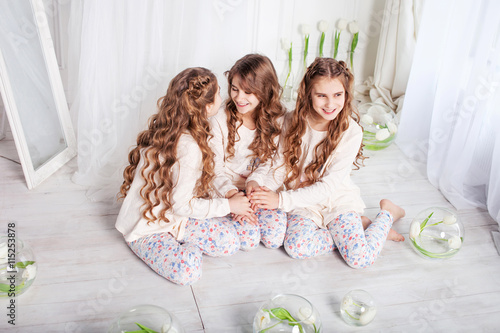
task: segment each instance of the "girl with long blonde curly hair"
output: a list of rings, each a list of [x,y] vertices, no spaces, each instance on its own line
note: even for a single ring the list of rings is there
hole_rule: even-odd
[[[220,90],[215,75],[206,68],[187,68],[173,78],[169,85],[166,95],[158,100],[158,112],[150,118],[148,128],[138,135],[137,144],[129,154],[129,163],[124,172],[124,181],[120,189],[120,197],[124,199],[115,226],[124,236],[127,243],[134,253],[156,272],[174,283],[185,285],[197,281],[201,275],[202,254],[214,256],[224,256],[234,254],[239,248],[240,244],[235,228],[225,216],[232,212],[238,214],[249,215],[253,213],[247,198],[241,194],[230,199],[214,198],[213,181],[215,177],[214,164],[214,155],[208,143],[211,137],[208,117],[216,114],[221,104]]]
[[[387,199],[380,200],[380,212],[364,231],[361,216],[365,207],[359,189],[349,177],[353,167],[358,169],[363,159],[362,150],[363,131],[359,123],[359,117],[352,104],[354,77],[345,62],[329,58],[317,58],[308,68],[298,90],[296,109],[286,118],[286,130],[282,138],[282,161],[266,182],[270,187],[254,192],[250,199],[253,204],[266,208],[281,208],[288,213],[288,226],[284,243],[285,250],[293,258],[303,259],[331,252],[337,247],[344,260],[353,268],[369,267],[377,257],[390,232],[393,222],[404,216],[404,210]],[[405,238],[393,231],[389,239],[400,241]],[[284,190],[278,193],[270,191],[284,184]]]
[[[286,111],[280,100],[282,90],[279,84],[274,66],[268,57],[257,54],[248,54],[237,61],[226,74],[228,81],[228,93],[229,97],[225,103],[225,110],[216,116],[211,118],[212,129],[214,137],[213,146],[216,153],[217,169],[216,188],[223,197],[230,198],[244,190],[248,196],[261,185],[256,178],[252,178],[253,172],[260,166],[270,166],[277,152],[283,117]],[[282,245],[286,229],[286,214],[278,209],[271,210],[259,209],[253,219],[238,215],[232,216],[241,236],[247,238],[240,238],[243,250],[255,249],[261,240],[266,247],[277,248]]]

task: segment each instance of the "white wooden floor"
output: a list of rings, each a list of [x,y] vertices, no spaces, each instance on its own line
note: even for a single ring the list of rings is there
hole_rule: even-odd
[[[141,304],[155,304],[171,311],[181,320],[187,332],[250,332],[254,314],[262,302],[279,293],[295,293],[308,298],[320,312],[325,332],[357,332],[372,331],[395,332],[463,332],[498,331],[500,308],[500,259],[489,232],[499,227],[484,210],[469,210],[459,212],[466,229],[464,246],[455,257],[447,261],[428,261],[414,254],[407,240],[402,243],[387,242],[374,267],[357,271],[348,267],[337,253],[303,261],[293,260],[282,250],[269,250],[262,246],[249,253],[240,252],[229,258],[204,258],[203,278],[191,287],[177,286],[158,276],[130,251],[114,227],[117,208],[101,202],[90,202],[83,187],[73,184],[70,179],[76,165],[75,159],[33,191],[27,190],[12,138],[9,132],[7,138],[0,142],[0,234],[6,233],[8,222],[15,222],[18,236],[31,244],[38,259],[38,274],[32,287],[17,299],[16,327],[7,324],[7,299],[0,299],[0,331],[19,332],[104,332],[116,316],[131,306]],[[367,206],[366,215],[374,218],[380,198],[388,198],[406,208],[407,216],[393,227],[407,237],[410,222],[419,211],[430,206],[452,207],[427,180],[423,173],[412,167],[395,144],[383,152],[366,152],[370,157],[363,169],[354,173],[354,179],[361,188]],[[364,328],[349,327],[341,319],[339,309],[340,300],[350,289],[365,289],[372,294],[378,306],[378,313],[373,322]]]

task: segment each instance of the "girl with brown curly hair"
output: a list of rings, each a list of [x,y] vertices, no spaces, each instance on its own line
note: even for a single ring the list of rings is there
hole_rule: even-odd
[[[234,227],[226,216],[231,212],[248,216],[253,213],[247,198],[242,194],[236,195],[228,199],[214,197],[213,181],[215,177],[214,168],[214,155],[208,144],[211,137],[208,117],[216,114],[221,104],[220,90],[215,75],[205,68],[188,68],[173,78],[169,85],[166,95],[158,100],[158,112],[150,118],[148,129],[140,133],[137,139],[137,146],[129,153],[129,163],[124,172],[124,181],[119,193],[124,200],[116,222],[116,227],[124,236],[127,243],[134,253],[156,272],[172,282],[183,285],[195,283],[201,276],[202,254],[213,256],[227,256],[235,253],[240,247],[238,236]]]
[[[228,91],[229,97],[225,104],[225,110],[211,119],[212,131],[214,136],[213,147],[216,154],[217,176],[215,183],[217,189],[222,196],[229,198],[245,190],[247,196],[262,184],[252,179],[252,173],[260,165],[270,165],[276,154],[283,116],[286,110],[280,102],[281,90],[274,66],[268,57],[257,54],[248,54],[237,61],[226,74],[228,81]],[[243,250],[247,250],[257,247],[261,238],[265,247],[276,248],[282,245],[286,229],[286,214],[279,210],[258,209],[255,218],[249,218],[239,215],[233,216],[240,238]]]
[[[250,198],[252,203],[264,208],[281,208],[288,213],[288,226],[284,243],[285,250],[291,257],[301,259],[332,252],[336,246],[349,267],[360,268],[370,266],[378,256],[394,222],[405,215],[404,210],[387,199],[380,200],[380,212],[371,224],[365,230],[361,218],[365,206],[361,198],[359,188],[349,179],[353,165],[359,169],[359,162],[363,160],[362,149],[362,140],[363,132],[359,122],[359,117],[352,105],[353,76],[344,62],[329,58],[317,58],[308,68],[299,88],[296,109],[286,120],[286,133],[283,137],[283,161],[266,183],[276,189],[282,182],[286,188],[278,194],[268,189],[254,192]],[[398,236],[396,241],[403,237],[395,232]]]

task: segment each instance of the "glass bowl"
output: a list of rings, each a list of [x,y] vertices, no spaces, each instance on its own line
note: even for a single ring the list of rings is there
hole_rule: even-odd
[[[377,310],[373,298],[369,293],[365,291],[360,289],[356,289],[348,292],[342,299],[341,308],[341,316],[346,323],[353,326],[364,326],[369,324],[374,318],[376,314]]]
[[[254,318],[253,329],[253,333],[264,332],[268,333],[279,332],[306,333],[316,333],[321,332],[322,325],[319,313],[313,305],[306,299],[300,296],[291,294],[280,294],[262,304]]]
[[[388,147],[393,142],[396,137],[398,126],[395,118],[396,114],[387,105],[379,103],[367,103],[359,105],[358,110],[361,118],[360,123],[363,128],[363,142],[366,149],[373,150],[380,150]]]
[[[0,239],[0,297],[14,297],[23,294],[33,283],[37,273],[37,264],[34,253],[31,247],[20,239],[16,237],[10,237],[2,236]]]
[[[412,248],[421,256],[427,259],[448,259],[457,254],[463,244],[464,238],[464,228],[456,212],[450,209],[439,207],[432,207],[424,210],[417,214],[410,225],[409,238]]]
[[[176,317],[171,313],[161,307],[153,305],[138,305],[128,310],[119,316],[112,324],[108,330],[108,333],[146,332],[167,333],[184,333],[184,330]]]

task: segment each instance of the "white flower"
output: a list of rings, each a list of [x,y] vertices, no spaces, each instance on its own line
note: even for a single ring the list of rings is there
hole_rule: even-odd
[[[284,51],[288,52],[290,48],[290,43],[291,43],[289,39],[287,38],[281,38],[281,46]]]
[[[392,122],[388,122],[386,125],[388,129],[391,134],[396,134],[397,132],[397,125]]]
[[[299,310],[298,314],[297,312],[297,317],[302,321],[307,324],[314,324],[316,320],[311,308],[307,307],[301,307]]]
[[[1,243],[0,246],[0,264],[4,264],[8,262],[7,258],[8,254],[8,250],[7,243]]]
[[[293,326],[292,331],[292,333],[299,333],[301,332],[299,327],[300,326],[297,325]]]
[[[449,239],[448,240],[448,244],[451,249],[459,249],[461,247],[462,243],[461,238],[458,236],[454,236]]]
[[[267,328],[271,321],[269,313],[265,311],[259,310],[258,315],[257,313],[258,323],[259,329],[263,329]]]
[[[311,34],[312,29],[311,25],[307,24],[302,24],[301,27],[301,33],[304,35],[310,35],[310,32]]]
[[[367,112],[367,114],[371,116],[376,124],[385,124],[386,120],[385,116],[387,113],[385,108],[381,105],[376,104],[371,106],[370,107]]]
[[[350,33],[355,34],[359,32],[359,27],[357,21],[353,21],[348,24],[348,28]]]
[[[367,114],[364,114],[361,118],[361,122],[367,125],[373,124],[374,119],[373,118],[373,117]]]
[[[34,265],[27,265],[22,275],[23,280],[24,279],[31,280],[35,278],[36,274],[36,266]]]
[[[161,333],[178,333],[177,329],[174,329],[176,328],[170,326],[170,324],[164,324],[161,329]]]
[[[377,312],[375,307],[368,307],[368,310],[362,313],[359,318],[361,325],[366,325],[371,322],[374,318]]]
[[[391,136],[391,135],[388,129],[386,128],[380,129],[382,130],[377,131],[375,136],[376,140],[381,141],[385,140]]]
[[[339,19],[337,23],[337,29],[341,31],[346,29],[348,24],[347,20],[343,19]]]
[[[322,21],[319,21],[318,26],[318,30],[323,33],[327,31],[329,26],[328,22],[324,20],[320,20]]]
[[[351,296],[347,296],[345,297],[344,297],[342,305],[342,309],[344,309],[344,310],[348,308],[352,305],[354,304],[354,302]]]
[[[457,220],[455,216],[456,215],[448,215],[443,218],[443,223],[447,225],[451,225],[455,224]]]
[[[414,239],[420,235],[421,229],[420,223],[416,221],[413,221],[410,226],[410,230],[409,235],[411,239]]]

